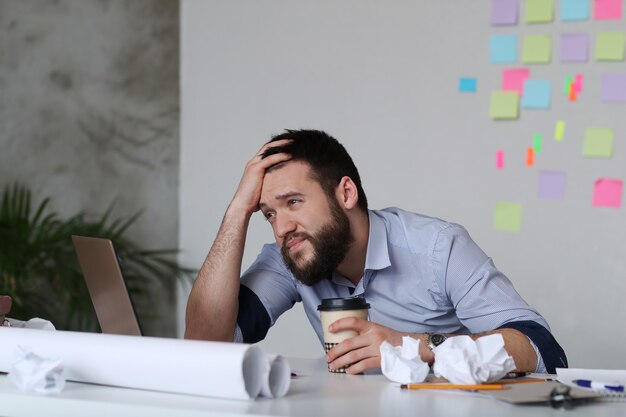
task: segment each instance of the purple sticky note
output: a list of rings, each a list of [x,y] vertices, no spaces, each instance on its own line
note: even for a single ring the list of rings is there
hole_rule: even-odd
[[[584,62],[588,61],[589,49],[589,36],[585,33],[580,33],[576,34],[562,34],[560,44],[560,58],[561,62]]]
[[[566,181],[566,173],[561,171],[549,171],[543,170],[539,172],[539,180],[538,195],[540,198],[561,200],[565,197]]]
[[[614,74],[605,74],[602,76],[601,89],[601,100],[604,102],[626,102],[626,73],[618,73]]]
[[[513,25],[517,24],[518,16],[518,0],[492,0],[492,8],[491,21],[492,25]]]

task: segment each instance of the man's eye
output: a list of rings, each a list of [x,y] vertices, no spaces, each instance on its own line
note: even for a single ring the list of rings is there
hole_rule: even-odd
[[[271,212],[269,212],[265,214],[265,216],[266,220],[270,221],[275,215],[275,213]]]
[[[288,205],[292,206],[293,205],[299,202],[300,202],[300,200],[294,199],[288,201]]]

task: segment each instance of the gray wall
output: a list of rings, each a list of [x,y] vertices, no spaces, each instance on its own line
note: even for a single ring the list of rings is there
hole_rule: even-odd
[[[0,0],[0,187],[17,182],[30,186],[36,198],[52,196],[52,207],[66,217],[82,210],[99,215],[116,199],[114,215],[126,218],[140,210],[145,210],[134,227],[129,230],[128,237],[148,248],[173,248],[177,246],[178,213],[179,107],[179,1],[145,0]],[[175,319],[171,312],[174,301],[172,289],[158,288],[157,305],[163,306],[163,320],[145,322],[149,334],[175,335]]]
[[[606,105],[599,102],[599,76],[604,70],[624,71],[624,63],[560,64],[556,48],[550,65],[532,66],[533,77],[550,79],[555,83],[551,110],[523,111],[519,122],[493,122],[488,117],[490,91],[500,88],[501,67],[489,63],[489,36],[498,33],[547,33],[557,38],[560,32],[623,30],[624,20],[609,22],[555,23],[501,28],[490,27],[490,1],[286,1],[222,1],[204,2],[188,0],[182,2],[182,102],[180,240],[186,262],[199,267],[211,244],[246,163],[264,141],[284,128],[317,128],[327,130],[345,144],[359,166],[372,208],[398,206],[463,224],[501,270],[508,275],[524,298],[544,315],[567,352],[572,366],[625,368],[626,333],[622,332],[626,315],[626,256],[624,209],[595,208],[590,204],[593,181],[600,176],[624,179],[626,154],[622,145],[626,131],[624,104]],[[264,344],[277,353],[299,356],[322,356],[323,351],[298,306],[279,321]],[[613,159],[593,160],[581,157],[584,126],[612,127],[616,135]],[[537,176],[540,169],[563,169],[569,174],[566,197],[562,202],[537,198]],[[523,203],[522,230],[518,233],[495,231],[492,226],[494,207],[499,200]],[[251,224],[243,267],[249,265],[264,242],[273,241],[269,226],[257,215]],[[585,89],[577,105],[569,105],[559,92],[565,75],[584,71]],[[544,149],[534,169],[524,167],[525,153],[535,132],[544,132]],[[459,76],[478,76],[478,93],[461,95],[456,88]],[[566,141],[550,141],[556,119],[566,120]],[[495,170],[495,151],[503,147],[509,156],[507,170]]]

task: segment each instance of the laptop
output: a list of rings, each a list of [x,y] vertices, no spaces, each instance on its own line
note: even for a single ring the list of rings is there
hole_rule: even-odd
[[[142,336],[142,331],[132,301],[128,292],[116,254],[111,240],[107,239],[72,235],[72,240],[78,259],[99,324],[103,333]]]

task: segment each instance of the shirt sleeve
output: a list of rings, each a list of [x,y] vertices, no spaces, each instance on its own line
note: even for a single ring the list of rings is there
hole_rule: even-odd
[[[276,321],[280,315],[289,309],[297,302],[301,300],[295,280],[283,262],[280,252],[275,244],[269,244],[264,246],[261,252],[255,261],[242,276],[239,297],[239,308],[237,324],[241,336],[235,336],[247,343],[254,343],[263,339],[269,329]]]
[[[475,243],[464,228],[458,225],[452,224],[440,232],[434,245],[433,256],[433,267],[437,287],[445,291],[445,296],[452,305],[460,321],[470,332],[475,333],[496,329],[506,323],[514,321],[533,321],[549,330],[549,326],[543,317],[526,303],[515,289],[509,279],[495,267],[492,261]]]

